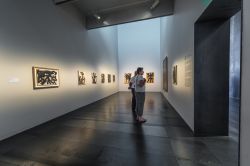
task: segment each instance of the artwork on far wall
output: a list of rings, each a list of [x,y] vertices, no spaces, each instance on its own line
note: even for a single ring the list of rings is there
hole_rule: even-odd
[[[115,82],[116,78],[115,80],[115,75],[113,75],[113,82]]]
[[[124,84],[129,84],[129,83],[131,79],[131,75],[133,74],[129,73],[125,73],[124,78]]]
[[[166,57],[163,61],[163,91],[164,89],[167,93],[168,91],[168,58],[166,55]]]
[[[190,56],[186,56],[185,59],[185,87],[191,87],[192,85],[192,77],[193,79],[192,74],[192,57]]]
[[[154,72],[148,72],[150,73],[146,73],[146,83],[154,83]]]
[[[96,73],[92,73],[92,84],[97,84],[97,74]]]
[[[34,67],[32,68],[33,76],[33,88],[36,89],[53,88],[58,88],[60,83],[59,82],[59,70],[57,69],[48,68],[38,67]]]
[[[108,74],[108,83],[111,83],[111,74]]]
[[[101,83],[105,83],[105,74],[101,74]]]
[[[177,83],[177,66],[176,64],[173,68],[173,84],[176,85],[177,85],[178,81]]]
[[[86,81],[85,77],[84,72],[78,71],[78,85],[81,85],[79,86],[84,85],[85,85]]]

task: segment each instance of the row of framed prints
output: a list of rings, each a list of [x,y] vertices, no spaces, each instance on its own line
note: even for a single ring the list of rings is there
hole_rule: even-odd
[[[33,79],[33,88],[36,89],[56,88],[58,88],[60,85],[59,69],[48,68],[40,67],[32,67]],[[78,84],[79,86],[86,85],[86,80],[85,73],[81,71],[78,71]],[[97,77],[98,79],[97,73],[93,72],[91,75],[92,84],[97,84]],[[111,83],[113,79],[113,82],[117,81],[116,80],[115,75],[107,74],[107,82],[110,83]],[[105,74],[101,74],[101,83],[105,83],[106,79]]]
[[[154,73],[155,72],[148,72],[150,73],[146,73],[146,83],[153,84],[151,83],[155,83],[154,82],[155,77],[153,76],[155,76]],[[125,73],[124,76],[124,84],[129,84],[132,77],[132,73]]]

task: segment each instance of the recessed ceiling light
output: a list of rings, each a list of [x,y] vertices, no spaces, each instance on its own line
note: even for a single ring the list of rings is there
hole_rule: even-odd
[[[94,14],[94,17],[99,20],[101,19],[101,16],[97,14]]]

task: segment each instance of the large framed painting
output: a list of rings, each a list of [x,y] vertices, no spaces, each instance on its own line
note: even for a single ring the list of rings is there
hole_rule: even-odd
[[[129,84],[129,83],[131,79],[131,75],[133,74],[129,73],[125,73],[124,78],[124,84]]]
[[[108,83],[111,83],[111,74],[108,74]]]
[[[97,84],[97,74],[96,73],[92,73],[92,84]]]
[[[32,67],[33,79],[33,88],[36,89],[54,88],[58,88],[60,84],[59,75],[59,69],[46,68],[42,67]]]
[[[113,76],[113,82],[115,82],[116,81],[115,76],[114,74]]]
[[[176,64],[173,68],[173,84],[176,85],[177,85],[178,82],[177,77],[177,70],[178,68]]]
[[[166,55],[166,57],[163,61],[163,91],[164,89],[167,93],[168,91],[168,58]]]
[[[154,83],[154,72],[148,72],[150,73],[146,73],[146,83]]]
[[[79,71],[78,72],[78,85],[81,86],[86,84],[86,79],[84,73],[85,72]]]
[[[101,74],[101,83],[105,83],[105,74]]]

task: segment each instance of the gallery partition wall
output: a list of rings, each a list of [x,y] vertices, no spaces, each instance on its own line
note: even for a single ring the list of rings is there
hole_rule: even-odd
[[[223,1],[213,1],[201,16],[196,23],[195,28],[195,66],[194,79],[195,93],[194,97],[195,103],[195,135],[200,136],[228,136],[229,111],[229,77],[230,69],[229,71],[230,63],[230,18],[242,9],[240,1],[232,0],[229,6]]]
[[[194,83],[195,89],[195,135],[200,136],[228,136],[229,104],[229,53],[230,49],[229,45],[230,41],[230,21],[226,19],[222,19],[220,20],[215,20],[199,23],[196,25],[195,30],[196,34],[195,43],[196,47],[195,52],[195,85]]]
[[[239,101],[239,95],[236,95],[240,88],[240,71],[241,33],[240,25],[241,23],[241,1],[237,0],[218,0],[212,2],[200,17],[195,24],[195,45],[194,68],[194,132],[196,136],[229,136],[232,129],[239,130],[239,105],[232,106],[232,96],[237,96]],[[239,132],[234,132],[236,135],[236,140],[238,142]]]

